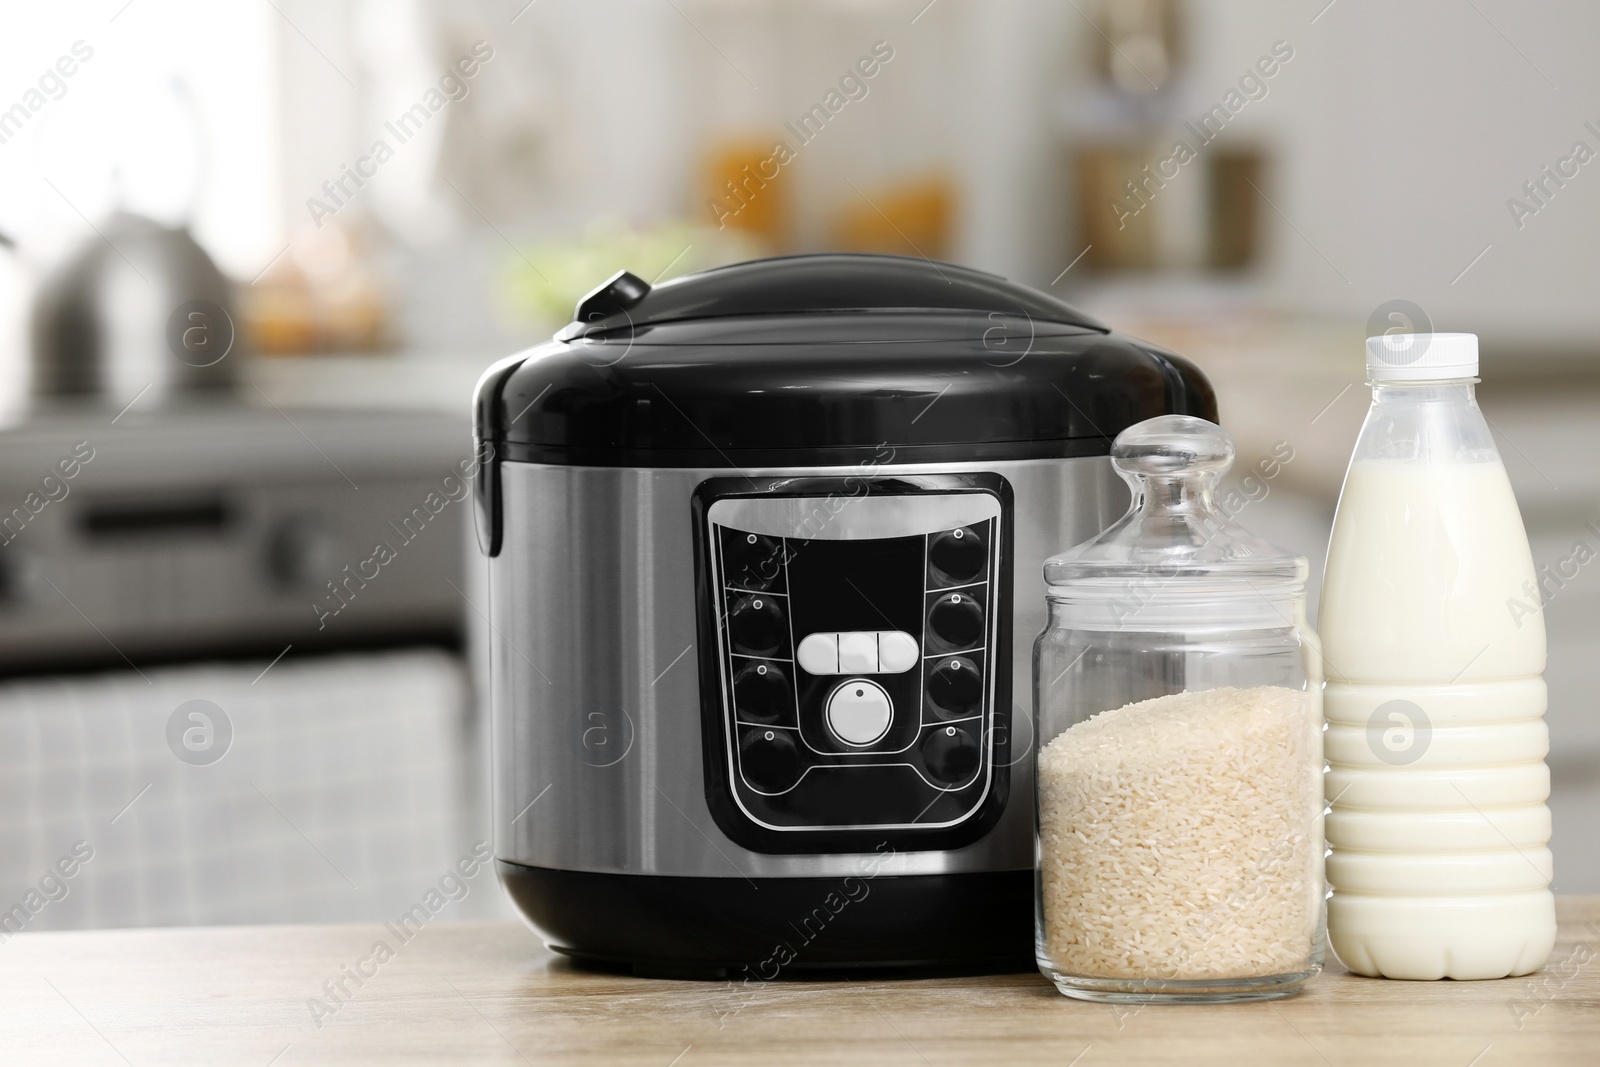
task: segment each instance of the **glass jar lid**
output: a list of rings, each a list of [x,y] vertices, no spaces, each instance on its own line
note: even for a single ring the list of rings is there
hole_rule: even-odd
[[[1236,450],[1230,435],[1216,424],[1192,416],[1165,415],[1132,425],[1117,435],[1111,450],[1112,465],[1133,491],[1130,510],[1099,535],[1047,560],[1043,568],[1049,599],[1066,608],[1066,623],[1087,629],[1159,631],[1280,628],[1296,625],[1302,611],[1308,568],[1306,559],[1275,546],[1240,527],[1217,500],[1217,485],[1233,463]]]

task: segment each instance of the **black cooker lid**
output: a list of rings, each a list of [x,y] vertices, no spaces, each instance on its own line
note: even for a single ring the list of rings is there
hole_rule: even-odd
[[[801,316],[874,313],[922,314],[954,313],[981,320],[990,313],[1029,320],[1042,326],[1065,326],[1107,333],[1109,328],[1055,298],[989,273],[921,259],[871,254],[826,254],[780,257],[737,264],[680,277],[655,287],[623,270],[579,302],[573,322],[555,336],[560,341],[618,331],[640,332],[658,324],[743,316]],[[825,323],[819,336],[803,318],[786,330],[783,340],[791,343],[812,338],[832,341]],[[694,343],[691,333],[674,343]],[[916,330],[916,324],[902,321],[898,325]]]
[[[827,254],[766,259],[688,275],[654,287],[624,271],[580,301],[575,320],[550,343],[501,361],[481,378],[476,401],[476,433],[504,460],[594,465],[743,467],[882,462],[888,449],[898,462],[1014,459],[1106,453],[1111,438],[1129,424],[1169,412],[1216,419],[1212,389],[1192,363],[1117,333],[1055,298],[988,273],[920,259],[874,255]]]

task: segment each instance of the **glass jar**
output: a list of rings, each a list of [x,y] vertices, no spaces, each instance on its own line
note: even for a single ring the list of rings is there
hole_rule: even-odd
[[[1320,652],[1305,615],[1306,560],[1278,549],[1236,526],[1215,491],[1234,458],[1233,441],[1219,426],[1190,416],[1164,416],[1131,426],[1114,441],[1111,461],[1133,490],[1132,508],[1102,534],[1045,562],[1049,622],[1035,644],[1036,954],[1040,969],[1065,995],[1097,1001],[1221,1001],[1291,996],[1320,969],[1324,903],[1323,774]]]

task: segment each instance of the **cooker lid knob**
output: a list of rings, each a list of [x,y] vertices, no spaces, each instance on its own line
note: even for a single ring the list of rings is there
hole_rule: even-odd
[[[652,290],[649,283],[628,271],[622,270],[585,296],[577,305],[574,320],[579,323],[591,323],[628,309],[639,303]]]

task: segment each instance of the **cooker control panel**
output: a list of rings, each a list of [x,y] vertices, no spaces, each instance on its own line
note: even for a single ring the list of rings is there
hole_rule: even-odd
[[[786,479],[753,494],[746,479],[719,479],[703,484],[697,497],[702,629],[701,647],[708,797],[719,823],[736,842],[765,851],[846,851],[894,838],[916,848],[951,847],[951,839],[973,839],[1005,800],[1006,724],[995,717],[1009,710],[1009,490],[998,476],[987,474],[885,479]]]

